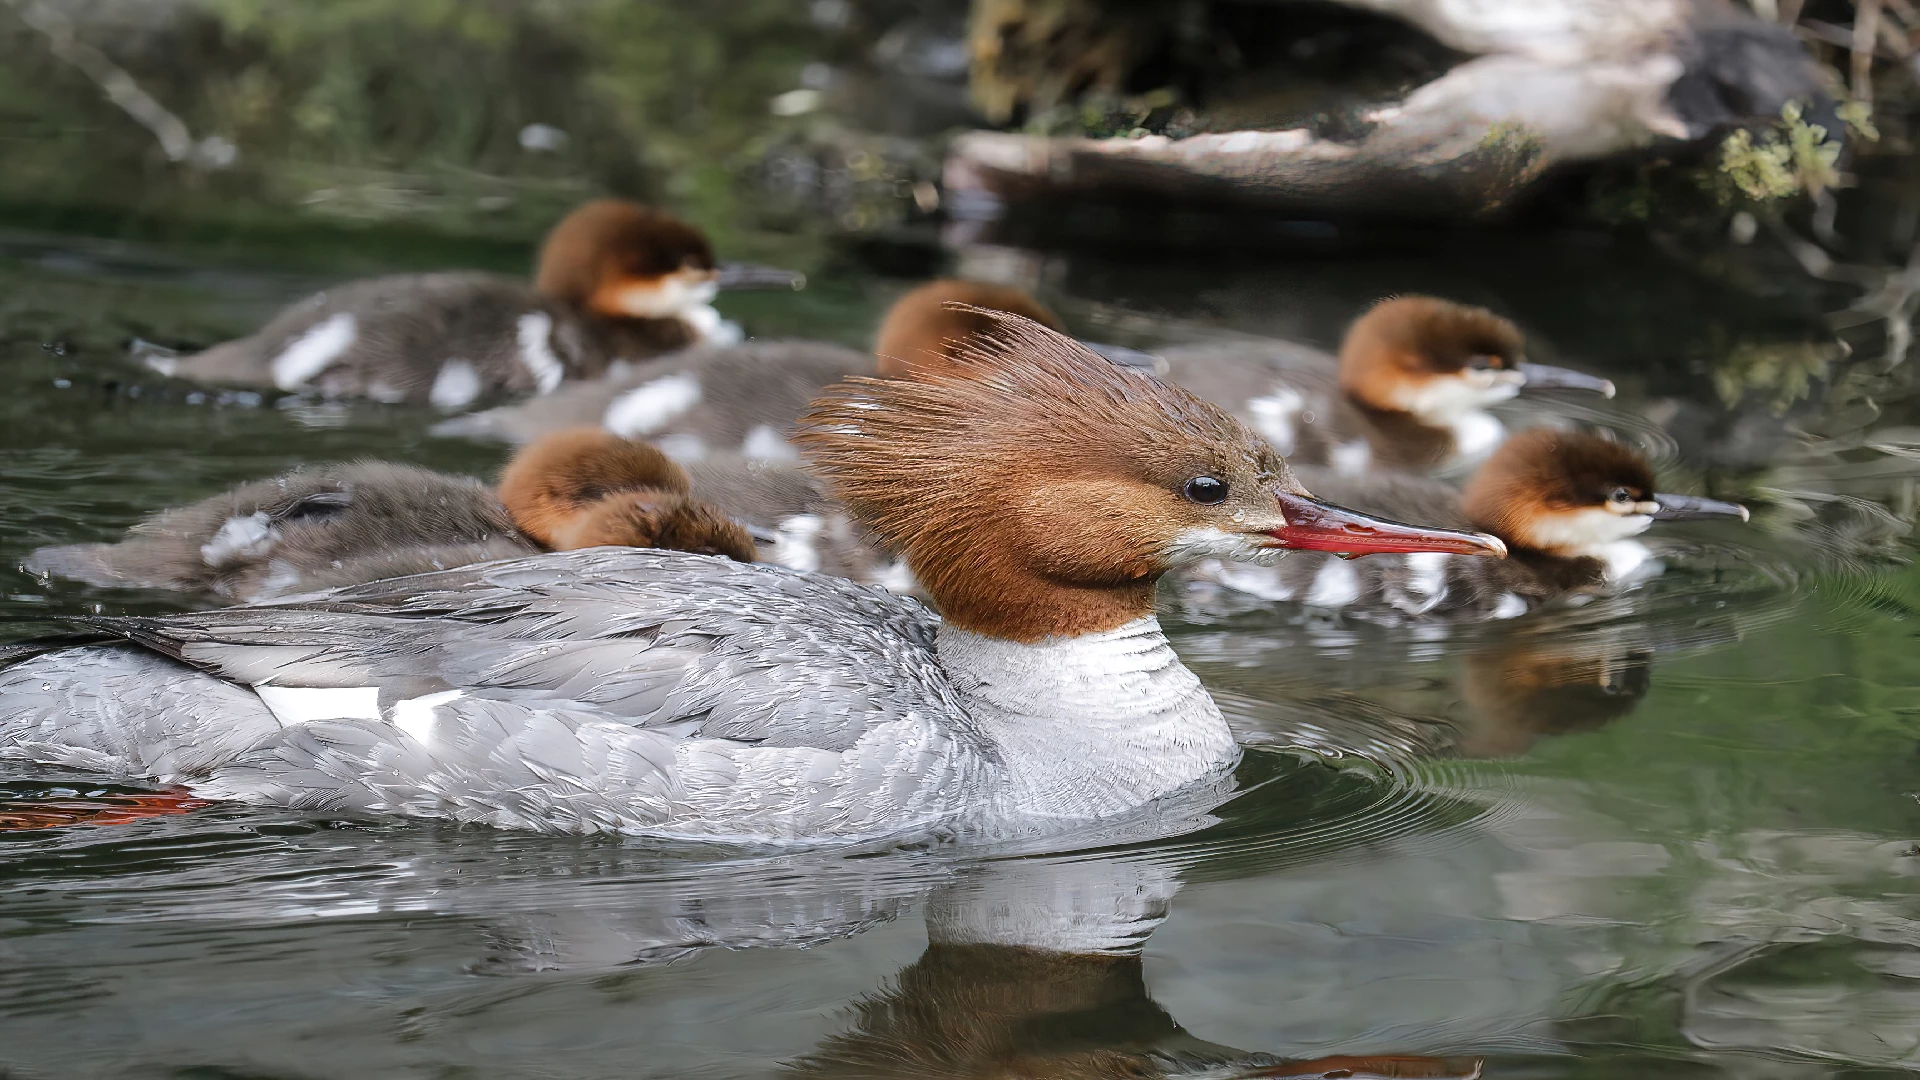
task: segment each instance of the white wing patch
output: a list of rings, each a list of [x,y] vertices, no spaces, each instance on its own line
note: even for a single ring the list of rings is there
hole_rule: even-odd
[[[293,391],[305,385],[329,366],[354,343],[357,335],[357,320],[351,313],[342,312],[334,315],[314,326],[292,342],[270,363],[275,386],[282,390]]]
[[[1345,559],[1329,558],[1316,576],[1304,602],[1311,606],[1334,608],[1343,607],[1356,601],[1360,595],[1360,584],[1356,570]]]
[[[1256,431],[1269,441],[1282,456],[1294,454],[1297,438],[1297,422],[1305,403],[1304,397],[1291,387],[1279,386],[1268,396],[1249,399],[1246,405]]]
[[[271,549],[276,539],[271,528],[269,515],[264,512],[256,512],[250,515],[230,517],[209,541],[200,548],[201,559],[209,568],[222,569],[246,559],[259,557]]]
[[[391,721],[396,728],[416,742],[429,747],[434,745],[435,710],[438,706],[455,701],[463,696],[464,690],[454,689],[413,698],[403,699],[392,705]]]
[[[1199,565],[1198,575],[1226,588],[1268,601],[1291,601],[1295,591],[1289,586],[1281,569],[1270,566],[1253,566],[1232,562],[1210,562]]]
[[[681,373],[662,377],[644,384],[620,396],[610,404],[603,416],[603,426],[615,434],[628,438],[650,436],[701,401],[702,389],[698,378],[690,374]]]
[[[283,687],[261,684],[252,688],[283,728],[317,721],[345,719],[379,720],[378,687],[317,688],[313,687]]]
[[[653,441],[657,448],[676,461],[684,463],[698,462],[708,457],[708,447],[701,437],[688,433],[675,433],[663,436]]]
[[[522,316],[517,322],[517,336],[520,362],[533,377],[538,393],[549,394],[560,385],[565,375],[565,367],[550,348],[552,317],[544,312],[534,312]]]
[[[775,529],[772,558],[775,563],[800,572],[813,573],[819,570],[821,562],[815,542],[825,526],[821,516],[810,514],[794,514],[781,519]]]
[[[750,460],[771,461],[796,461],[799,456],[797,451],[773,426],[762,424],[753,428],[744,439],[741,450],[742,455]]]
[[[1517,594],[1508,593],[1502,595],[1490,615],[1491,619],[1502,620],[1516,618],[1525,614],[1528,610],[1528,602]]]
[[[481,389],[480,376],[472,364],[462,359],[448,359],[441,367],[429,392],[429,400],[432,405],[443,410],[461,409],[479,396]]]
[[[1450,556],[1440,552],[1417,552],[1402,557],[1408,573],[1404,594],[1394,599],[1394,606],[1410,614],[1421,614],[1431,609],[1445,598],[1448,590],[1447,573]]]
[[[1489,413],[1474,411],[1453,418],[1450,423],[1455,443],[1456,454],[1463,460],[1476,461],[1489,455],[1504,441],[1506,434],[1505,426]]]
[[[1337,472],[1347,475],[1356,475],[1365,473],[1369,467],[1371,459],[1371,446],[1364,441],[1357,440],[1332,447],[1330,454],[1330,463]]]

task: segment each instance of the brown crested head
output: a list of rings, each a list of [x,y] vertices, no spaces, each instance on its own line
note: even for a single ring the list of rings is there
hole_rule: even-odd
[[[585,507],[556,538],[555,551],[600,546],[632,546],[719,556],[742,562],[754,562],[757,548],[746,528],[711,505],[690,496],[660,492],[627,492],[606,496]]]
[[[916,287],[893,304],[879,327],[874,348],[879,375],[895,378],[911,370],[951,364],[963,344],[975,335],[990,332],[1000,325],[991,314],[997,312],[1020,316],[1057,331],[1064,328],[1057,315],[1023,291],[1014,287],[944,278]]]
[[[502,472],[497,493],[518,528],[550,551],[619,544],[716,555],[751,562],[756,550],[747,530],[717,509],[689,495],[690,481],[683,469],[653,445],[618,437],[601,429],[582,427],[558,431],[529,444],[514,456]]]
[[[1342,390],[1363,404],[1382,410],[1420,413],[1445,407],[1454,398],[1498,400],[1512,396],[1525,381],[1516,368],[1524,359],[1524,337],[1513,323],[1487,310],[1426,296],[1401,296],[1378,302],[1349,328],[1339,354]]]
[[[1462,494],[1462,508],[1468,520],[1514,546],[1554,554],[1572,555],[1594,545],[1625,538],[1645,529],[1661,506],[1655,501],[1654,473],[1643,457],[1634,449],[1597,434],[1534,428],[1509,438],[1476,473]]]
[[[660,318],[673,316],[694,296],[710,299],[718,273],[711,245],[702,231],[664,212],[625,200],[605,199],[589,202],[573,211],[550,231],[540,251],[535,286],[539,293],[609,318]]]
[[[1281,456],[1231,416],[1176,387],[1123,370],[1035,321],[980,311],[988,330],[966,339],[947,368],[914,370],[894,379],[854,378],[830,388],[814,402],[796,439],[834,491],[887,545],[904,554],[912,571],[950,623],[979,633],[1023,641],[1108,630],[1152,612],[1155,580],[1178,561],[1270,544],[1266,531],[1283,524],[1273,492],[1299,489]]]

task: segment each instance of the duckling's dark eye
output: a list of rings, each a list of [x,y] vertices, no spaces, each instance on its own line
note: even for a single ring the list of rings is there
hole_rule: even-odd
[[[1632,493],[1627,488],[1617,488],[1612,491],[1609,497],[1612,502],[1620,504],[1625,504],[1634,501]]]
[[[1205,505],[1215,505],[1224,501],[1228,495],[1228,484],[1218,478],[1203,475],[1188,480],[1183,488],[1183,494],[1189,500],[1195,503]]]

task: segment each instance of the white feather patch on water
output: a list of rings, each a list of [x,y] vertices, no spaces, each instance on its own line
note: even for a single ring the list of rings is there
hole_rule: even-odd
[[[742,442],[741,454],[750,460],[773,461],[798,461],[798,452],[778,431],[769,425],[762,424],[753,428]]]
[[[350,719],[378,720],[380,716],[377,687],[317,688],[312,687],[283,687],[261,684],[252,688],[283,728],[323,720]]]
[[[393,726],[423,746],[431,746],[434,742],[433,731],[435,719],[435,711],[438,706],[460,699],[464,692],[458,688],[398,701],[392,706],[391,719]]]
[[[461,408],[469,404],[481,394],[481,383],[479,375],[473,364],[461,359],[448,359],[442,366],[429,393],[429,400],[432,405],[443,410],[451,410]]]
[[[533,377],[538,393],[549,394],[560,385],[565,375],[565,367],[550,348],[552,317],[542,311],[522,315],[517,324],[517,336],[520,362]]]
[[[230,517],[208,542],[200,547],[201,560],[210,568],[222,569],[248,559],[260,557],[271,549],[276,539],[271,526],[271,520],[266,512],[256,512],[250,515]]]
[[[290,391],[302,387],[328,367],[352,345],[357,335],[357,320],[351,313],[342,312],[334,315],[314,326],[292,342],[270,362],[274,383],[279,389]]]
[[[1305,403],[1304,397],[1291,387],[1277,387],[1270,395],[1249,399],[1246,405],[1256,431],[1269,441],[1282,456],[1294,454],[1297,438],[1297,422]]]
[[[782,518],[776,526],[773,547],[773,561],[777,564],[797,571],[810,573],[819,571],[821,561],[815,542],[825,526],[821,516],[810,514],[796,514]]]
[[[1334,608],[1347,606],[1360,597],[1360,584],[1356,569],[1347,561],[1330,557],[1315,577],[1304,602],[1311,606]]]
[[[1489,617],[1498,620],[1517,618],[1528,611],[1528,605],[1525,599],[1516,594],[1510,593],[1501,596]]]
[[[653,380],[625,393],[612,402],[603,415],[602,425],[608,430],[625,438],[642,437],[653,434],[698,403],[703,396],[699,379],[691,374],[680,373]]]

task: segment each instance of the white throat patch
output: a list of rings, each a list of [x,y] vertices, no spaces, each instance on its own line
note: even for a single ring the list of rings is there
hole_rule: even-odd
[[[1518,372],[1468,368],[1456,374],[1433,376],[1421,382],[1396,388],[1389,398],[1394,406],[1436,426],[1448,426],[1459,417],[1511,399],[1519,393],[1525,378]]]
[[[1652,557],[1645,546],[1630,540],[1651,526],[1653,518],[1645,514],[1619,514],[1601,507],[1589,507],[1569,512],[1538,515],[1526,524],[1525,541],[1527,546],[1565,556],[1597,558],[1607,565],[1608,579],[1617,581],[1634,573]]]

